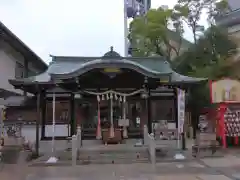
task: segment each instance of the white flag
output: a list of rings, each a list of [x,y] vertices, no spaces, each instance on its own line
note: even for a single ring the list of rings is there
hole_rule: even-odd
[[[183,133],[184,124],[185,116],[185,91],[181,89],[179,89],[177,90],[178,94],[178,98],[177,101],[178,99],[177,105],[178,103],[178,131],[179,133]]]

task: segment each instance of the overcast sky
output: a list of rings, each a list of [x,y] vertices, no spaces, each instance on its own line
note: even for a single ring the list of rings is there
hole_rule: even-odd
[[[15,34],[37,54],[47,62],[50,62],[49,54],[55,55],[76,56],[101,56],[108,51],[110,46],[114,46],[114,50],[123,55],[124,49],[123,7],[123,0],[0,0],[0,20]],[[160,0],[152,0],[152,8],[157,8],[164,3],[170,7],[172,7],[176,2],[176,0],[168,0],[164,1]],[[185,35],[189,39],[191,39],[191,34],[188,30]]]

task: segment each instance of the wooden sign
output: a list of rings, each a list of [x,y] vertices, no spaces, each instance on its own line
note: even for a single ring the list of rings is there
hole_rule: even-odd
[[[170,81],[170,77],[168,76],[162,76],[160,79],[160,83],[168,83]]]
[[[118,122],[118,126],[123,127],[128,127],[129,125],[129,119],[119,119]]]
[[[118,68],[105,68],[103,71],[106,73],[118,73],[122,71]]]

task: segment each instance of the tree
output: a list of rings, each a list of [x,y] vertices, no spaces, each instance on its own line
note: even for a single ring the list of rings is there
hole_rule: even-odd
[[[220,28],[215,26],[212,26],[207,30],[201,38],[197,40],[196,44],[189,48],[189,50],[185,52],[180,56],[176,58],[173,62],[174,67],[176,71],[182,74],[194,77],[205,77],[214,80],[224,77],[234,77],[231,58],[237,53],[237,45],[232,41],[228,37],[226,30]],[[202,85],[192,87],[190,91],[190,97],[188,103],[191,108],[193,119],[197,118],[202,108],[208,106],[210,102],[209,94],[209,84],[204,84],[206,85],[200,84]]]
[[[135,18],[130,25],[129,39],[131,43],[132,47],[132,56],[146,56],[157,55],[162,56],[171,61],[172,56],[179,56],[180,52],[182,40],[183,28],[182,23],[177,16],[174,18],[172,9],[165,9],[160,7],[160,8],[151,10],[144,16]],[[175,32],[169,30],[169,25],[173,23],[173,28]],[[172,36],[174,32],[175,38],[173,41]]]
[[[231,62],[230,60],[233,55],[237,53],[237,45],[232,41],[228,37],[226,30],[220,28],[215,26],[213,26],[203,33],[205,34],[196,42],[195,46],[190,47],[188,51],[185,52],[180,56],[173,61],[173,63],[177,71],[186,75],[190,75],[196,77],[205,77],[215,79],[228,76],[228,77],[232,75],[232,72],[228,70],[231,66]]]
[[[216,0],[178,0],[178,3],[175,5],[174,10],[175,15],[179,17],[179,19],[180,19],[186,23],[191,30],[193,35],[194,43],[195,44],[197,43],[198,35],[199,32],[203,32],[204,28],[199,22],[204,10],[207,12],[208,20],[208,21],[210,25],[214,24],[214,18],[219,14],[226,10],[228,6],[227,0],[220,0],[222,1]]]

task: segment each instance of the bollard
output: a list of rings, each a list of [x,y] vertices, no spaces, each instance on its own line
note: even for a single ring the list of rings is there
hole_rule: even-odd
[[[156,163],[156,150],[155,141],[153,137],[151,135],[149,138],[150,143],[149,141],[150,153],[150,154],[151,163],[154,167]]]
[[[17,168],[16,171],[17,171],[17,175],[19,178],[20,179],[25,179],[26,174],[24,173],[26,172],[25,169],[26,167],[27,169],[27,161],[29,154],[28,152],[21,150],[23,151],[20,151],[18,156],[17,163],[18,166],[22,168]]]
[[[186,136],[185,138],[185,132],[181,133],[181,138],[182,150],[186,150],[186,138],[185,140]]]
[[[74,135],[72,137],[72,166],[76,166],[77,162],[77,137],[78,136]]]
[[[148,134],[148,129],[147,125],[144,125],[144,132],[143,136],[144,134],[144,139],[142,140],[144,140],[143,144],[146,145],[148,144],[148,136],[147,138]]]
[[[189,137],[191,139],[193,139],[194,135],[193,131],[193,127],[189,127],[190,134]]]
[[[77,146],[78,152],[80,150],[82,143],[82,138],[81,140],[82,136],[81,138],[82,131],[81,130],[81,126],[78,126],[77,129]]]

